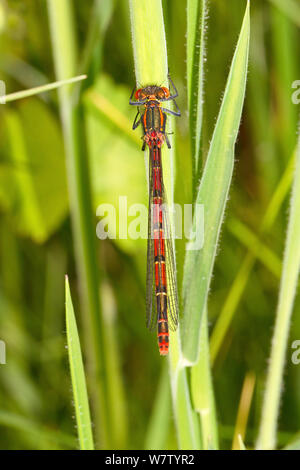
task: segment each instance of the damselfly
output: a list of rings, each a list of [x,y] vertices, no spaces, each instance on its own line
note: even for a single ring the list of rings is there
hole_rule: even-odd
[[[147,259],[147,287],[146,294],[147,326],[150,330],[157,326],[157,330],[159,350],[161,355],[167,355],[169,348],[169,329],[176,330],[178,322],[178,302],[175,263],[166,196],[163,180],[163,174],[161,154],[161,148],[165,141],[169,149],[171,147],[166,130],[167,113],[180,117],[180,111],[174,99],[179,95],[169,76],[173,91],[172,95],[168,88],[152,85],[132,91],[129,103],[135,106],[142,106],[143,111],[138,110],[133,125],[134,130],[141,124],[143,129],[143,140],[142,151],[148,146],[149,150],[149,205]],[[169,110],[161,105],[167,101],[173,101],[177,111]]]

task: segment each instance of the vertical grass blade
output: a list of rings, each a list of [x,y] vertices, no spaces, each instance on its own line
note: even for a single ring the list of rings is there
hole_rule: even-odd
[[[177,433],[177,438],[179,446],[179,449],[184,450],[192,449],[197,450],[201,449],[200,427],[199,426],[197,414],[194,410],[191,403],[189,383],[187,375],[187,369],[184,367],[177,367],[176,370],[171,372],[171,387],[172,393],[174,414]]]
[[[139,86],[144,86],[148,84],[161,84],[166,82],[168,70],[167,61],[167,50],[164,26],[162,6],[161,0],[152,0],[151,2],[144,0],[129,0],[132,32],[132,38],[134,58],[136,81]]]
[[[107,413],[106,366],[104,345],[103,320],[100,309],[99,292],[99,275],[98,271],[95,241],[95,229],[93,219],[89,172],[84,131],[82,111],[80,104],[74,99],[73,88],[68,87],[59,88],[59,100],[66,153],[68,184],[77,269],[80,281],[80,290],[86,328],[86,342],[90,364],[93,364],[94,370],[90,376],[93,381],[93,389],[96,431],[100,433],[102,447],[108,448],[109,437]],[[52,45],[55,69],[58,79],[73,77],[77,68],[78,57],[74,21],[73,2],[66,0],[47,0]]]
[[[218,449],[218,434],[214,396],[212,382],[209,357],[209,345],[207,319],[207,314],[205,311],[201,327],[200,350],[199,358],[197,364],[191,368],[191,390],[193,407],[199,415],[201,428],[202,444],[204,450],[214,449]]]
[[[167,362],[162,366],[161,375],[158,386],[151,416],[150,418],[146,435],[144,448],[150,450],[162,450],[166,447],[167,435],[170,427],[171,405],[171,399],[169,377]]]
[[[204,245],[202,250],[186,252],[183,293],[184,297],[184,325],[182,337],[182,349],[184,358],[187,364],[195,364],[199,354],[200,332],[202,315],[205,311],[219,235],[231,181],[234,163],[234,149],[239,127],[244,100],[247,74],[250,31],[250,3],[248,2],[236,50],[233,59],[221,107],[215,128],[196,201],[197,204],[203,204],[205,217]],[[192,227],[195,233],[197,228],[195,219]]]
[[[205,45],[205,24],[207,13],[207,0],[188,0],[187,7],[187,68],[188,90],[188,104],[190,124],[191,145],[193,158],[193,167],[194,183],[197,184],[197,180],[199,173],[200,147],[202,125],[204,92],[203,93],[204,73]]]
[[[72,384],[77,425],[77,429],[80,447],[81,450],[93,450],[94,448],[88,399],[85,377],[79,338],[70,291],[68,279],[66,275],[65,284],[66,306],[66,326],[68,350]]]
[[[122,375],[122,359],[120,355],[118,339],[116,332],[118,320],[117,311],[117,307],[115,303],[114,293],[108,282],[102,282],[101,289],[102,308],[105,331],[105,348],[109,353],[106,358],[107,362],[107,370],[109,370],[106,380],[107,392],[109,404],[108,417],[110,424],[111,433],[110,440],[112,448],[126,449],[128,445],[128,424],[127,407],[124,381]]]
[[[290,212],[281,280],[276,316],[275,328],[272,341],[271,354],[264,397],[262,415],[259,435],[257,443],[257,449],[273,449],[276,444],[276,437],[277,423],[279,412],[280,398],[285,356],[288,338],[290,321],[297,287],[300,265],[300,155],[300,140],[299,138],[291,200]]]
[[[248,372],[245,377],[240,398],[236,422],[234,435],[232,447],[232,450],[241,450],[240,444],[244,441],[246,432],[247,424],[249,416],[250,409],[252,401],[256,378],[254,372]]]
[[[168,85],[167,77],[168,69],[166,42],[161,0],[129,0],[130,7],[132,34],[136,80],[139,85],[153,84]],[[172,395],[179,447],[183,449],[192,449],[199,448],[199,434],[195,420],[195,414],[192,409],[187,378],[186,370],[179,367],[180,351],[179,330],[170,335],[170,351],[169,355]],[[164,180],[169,205],[173,203],[173,186],[174,176],[173,172],[174,144],[171,150],[162,149],[162,155],[164,171]],[[172,116],[168,116],[168,122],[172,127],[173,123]]]
[[[239,450],[247,450],[247,449],[244,443],[241,435],[238,435]]]

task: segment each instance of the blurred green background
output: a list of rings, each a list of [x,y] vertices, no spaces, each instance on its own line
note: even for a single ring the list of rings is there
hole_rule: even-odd
[[[5,341],[7,350],[6,365],[0,365],[0,449],[76,448],[76,433],[66,346],[64,311],[64,275],[68,272],[83,351],[88,341],[79,299],[81,287],[77,273],[69,209],[64,147],[57,92],[54,91],[0,106],[0,339]],[[210,331],[212,331],[229,292],[253,243],[250,233],[257,234],[267,208],[296,146],[298,106],[292,103],[292,83],[299,78],[300,17],[292,14],[283,1],[256,0],[251,2],[251,33],[250,62],[245,106],[236,151],[236,167],[215,267],[209,302]],[[139,134],[130,130],[135,111],[128,106],[128,98],[135,83],[128,0],[102,0],[102,21],[100,30],[95,34],[94,1],[73,0],[74,20],[78,53],[78,73],[86,72],[89,78],[83,83],[81,128],[85,134],[86,156],[89,162],[96,239],[96,208],[103,203],[118,205],[119,195],[128,196],[128,204],[147,203],[147,187],[144,161]],[[113,333],[125,407],[123,413],[125,435],[119,447],[134,449],[143,448],[150,432],[154,402],[166,361],[159,357],[155,334],[151,335],[145,327],[146,240],[116,240],[96,241],[102,309]],[[231,448],[242,387],[247,374],[255,373],[255,386],[245,441],[251,448],[257,435],[265,377],[275,316],[282,257],[287,224],[288,201],[286,197],[273,224],[262,238],[264,245],[256,262],[250,267],[248,279],[213,368],[213,374],[221,448]],[[0,0],[0,79],[5,82],[7,93],[55,81],[47,5],[45,1]],[[207,22],[205,97],[202,149],[206,156],[245,8],[245,2],[238,0],[211,0]],[[163,0],[170,73],[179,90],[178,104],[182,112],[176,131],[178,168],[184,168],[189,143],[186,92],[185,36],[186,32],[186,2],[179,0]],[[300,337],[299,299],[296,298],[285,372],[278,440],[280,448],[300,429],[300,367],[291,363],[291,342]],[[166,414],[166,427],[160,448],[177,448],[171,412]],[[177,173],[175,201],[181,203],[186,197],[182,171]],[[182,274],[182,260],[178,258],[179,279]],[[165,405],[171,407],[170,398]]]

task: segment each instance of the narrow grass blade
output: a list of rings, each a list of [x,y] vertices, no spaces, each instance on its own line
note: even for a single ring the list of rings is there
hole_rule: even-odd
[[[247,449],[244,443],[241,435],[239,433],[238,438],[239,451],[240,450],[247,450]]]
[[[88,376],[93,390],[92,394],[95,420],[95,429],[102,447],[107,448],[109,444],[109,421],[107,417],[107,410],[114,404],[108,404],[108,399],[106,391],[106,379],[107,375],[106,362],[106,352],[104,346],[103,318],[101,312],[99,294],[99,275],[97,263],[95,232],[92,203],[90,178],[83,121],[83,110],[77,94],[74,102],[73,90],[68,87],[58,89],[61,118],[65,145],[70,207],[74,240],[77,272],[79,277],[83,317],[85,321],[85,343],[89,361],[93,365],[95,373]],[[73,2],[66,0],[47,0],[51,39],[55,70],[58,79],[74,75],[78,65],[77,37],[74,22]]]
[[[249,414],[252,401],[255,383],[256,378],[253,372],[247,373],[244,381],[240,398],[237,417],[236,422],[235,430],[232,447],[232,450],[241,450],[241,444],[245,438],[245,436]]]
[[[229,190],[234,164],[234,147],[238,132],[244,99],[246,83],[250,32],[250,5],[248,1],[244,19],[235,53],[233,59],[227,83],[223,100],[211,143],[203,175],[197,197],[196,203],[204,205],[205,220],[204,245],[202,250],[187,250],[186,257],[184,279],[184,325],[182,339],[183,356],[187,364],[195,364],[198,358],[199,352],[201,319],[206,307],[206,303],[213,269],[219,235]],[[193,223],[193,232],[197,233],[197,223],[196,218]]]
[[[48,91],[59,88],[63,86],[72,84],[73,83],[81,81],[86,79],[88,77],[85,75],[81,75],[76,77],[64,80],[60,80],[49,84],[36,87],[30,89],[12,93],[0,97],[1,98],[1,102],[6,104],[13,101],[20,99],[25,98]]]
[[[196,185],[199,172],[200,150],[201,133],[202,127],[204,92],[203,88],[204,78],[205,42],[205,36],[207,9],[207,0],[188,0],[187,7],[187,67],[188,89],[188,104],[190,124],[191,145],[193,158],[193,166],[194,182]]]
[[[80,344],[74,311],[69,286],[68,278],[66,277],[65,283],[66,305],[66,326],[68,350],[70,367],[75,410],[76,416],[78,437],[81,450],[93,450],[94,448],[89,407],[86,383],[83,364]]]
[[[111,432],[111,448],[126,449],[128,445],[128,425],[127,406],[124,383],[122,375],[122,360],[120,356],[118,337],[116,334],[118,318],[117,317],[117,309],[113,291],[109,283],[103,282],[101,288],[102,309],[103,313],[105,329],[105,349],[110,352],[107,356],[107,370],[109,370],[106,383],[107,387],[107,394],[111,405],[109,410],[109,417]]]
[[[295,143],[294,132],[298,122],[298,110],[291,98],[291,88],[294,81],[298,74],[297,28],[285,14],[277,8],[270,8],[270,18],[271,40],[272,48],[270,52],[274,58],[274,73],[276,77],[276,92],[277,110],[273,123],[274,129],[280,129],[280,132],[276,133],[276,144],[280,150],[279,156],[279,168],[282,169],[282,163],[288,159],[293,149]],[[289,54],[285,54],[288,49]],[[298,5],[299,15],[300,9]]]
[[[98,73],[102,63],[102,57],[103,43],[105,35],[104,34],[109,24],[115,5],[115,1],[105,2],[101,0],[94,0],[94,3],[91,9],[86,41],[83,48],[83,53],[80,62],[79,70],[88,73],[90,78],[90,67],[93,77]]]
[[[282,379],[284,367],[285,354],[288,340],[289,328],[297,286],[300,266],[300,156],[300,140],[299,138],[291,201],[290,213],[283,264],[283,269],[282,273],[273,339],[265,392],[260,429],[257,445],[257,449],[273,449],[276,445],[277,418],[279,414],[280,396],[282,388]]]

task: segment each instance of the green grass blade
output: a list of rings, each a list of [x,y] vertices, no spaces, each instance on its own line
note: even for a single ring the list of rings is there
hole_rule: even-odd
[[[186,368],[179,366],[175,373],[172,374],[171,385],[173,400],[173,406],[177,431],[177,437],[179,445],[179,449],[184,450],[191,449],[198,450],[202,448],[201,446],[200,429],[198,422],[197,415],[193,408],[191,403],[189,382],[187,376]]]
[[[289,328],[297,286],[300,267],[300,157],[300,140],[299,138],[291,201],[290,213],[283,264],[283,268],[280,286],[279,297],[276,316],[275,328],[273,336],[271,352],[264,399],[260,429],[257,445],[257,449],[273,449],[276,444],[276,440],[277,422],[279,413],[280,397],[282,386],[282,381],[284,366],[284,362],[289,332]]]
[[[105,336],[105,348],[109,353],[106,358],[107,362],[107,370],[109,370],[106,381],[107,391],[107,395],[109,399],[110,406],[109,413],[109,417],[111,432],[111,448],[126,449],[128,444],[128,426],[127,405],[124,382],[122,375],[122,359],[120,356],[118,336],[116,333],[118,320],[117,313],[117,308],[115,304],[114,292],[108,283],[103,282],[101,286],[101,292],[102,308],[104,320]]]
[[[207,0],[188,0],[187,9],[187,67],[188,89],[188,104],[190,124],[191,147],[193,156],[193,165],[194,183],[197,183],[197,179],[199,171],[200,147],[203,113],[204,89],[203,91],[204,75],[205,43],[205,34],[207,10]]]
[[[168,71],[165,33],[161,0],[130,0],[131,23],[136,76],[136,80],[139,85],[152,84],[163,84],[168,85],[167,77]],[[187,378],[186,370],[180,366],[180,352],[179,329],[170,335],[170,351],[169,355],[172,396],[179,447],[183,449],[194,449],[200,447],[199,434],[195,420],[195,414],[192,409]],[[171,150],[162,147],[162,155],[164,171],[164,181],[167,195],[168,203],[172,205],[173,199],[174,174],[173,170],[174,152],[174,144]],[[168,116],[168,122],[171,127],[174,122],[172,116]],[[149,28],[149,18],[151,18],[151,25]]]
[[[255,375],[252,371],[246,372],[246,375],[243,384],[239,401],[236,421],[232,445],[232,450],[242,450],[240,446],[241,443],[245,438],[248,420],[252,402],[256,379]]]
[[[107,415],[109,406],[106,390],[106,356],[104,346],[103,318],[101,313],[99,295],[99,275],[97,263],[94,217],[92,206],[91,186],[83,123],[83,111],[81,105],[77,100],[74,102],[73,90],[68,87],[58,89],[61,116],[66,154],[66,159],[72,229],[74,237],[76,264],[79,278],[82,306],[85,322],[85,343],[88,354],[88,358],[95,369],[95,373],[89,377],[93,390],[93,402],[96,432],[103,447],[107,448],[109,444],[109,422]],[[78,66],[77,38],[75,32],[73,2],[66,0],[47,0],[48,12],[55,70],[58,79],[64,77],[73,76]]]
[[[236,50],[233,59],[221,107],[209,151],[196,202],[204,205],[205,219],[204,245],[202,250],[194,251],[187,251],[186,257],[184,279],[184,326],[182,338],[182,345],[183,355],[187,364],[195,364],[198,358],[199,352],[201,319],[206,307],[206,303],[209,289],[220,230],[225,208],[232,175],[234,162],[234,147],[238,132],[244,99],[247,73],[250,30],[250,6],[248,2]],[[196,220],[193,224],[194,234],[196,231]]]
[[[144,448],[150,450],[164,450],[170,425],[171,407],[171,399],[169,377],[167,363],[165,363],[162,369],[154,404],[151,416],[149,422],[146,435]]]
[[[102,64],[102,53],[104,37],[104,34],[109,24],[113,11],[115,5],[115,1],[105,2],[101,0],[95,0],[90,13],[89,27],[87,33],[87,37],[83,49],[82,57],[80,63],[79,70],[88,74],[90,80],[90,68],[93,76],[95,76],[98,72]]]
[[[132,33],[136,82],[140,86],[144,86],[148,84],[161,84],[166,83],[168,70],[167,61],[167,53],[165,33],[161,0],[153,0],[150,2],[146,0],[129,0],[130,10]]]
[[[244,443],[241,435],[239,434],[238,436],[239,450],[247,450],[247,449]]]
[[[216,415],[215,404],[209,360],[209,342],[208,337],[207,314],[205,313],[201,327],[200,348],[200,352],[199,359],[196,365],[191,368],[191,389],[193,408],[199,413],[203,450],[218,449],[218,433]]]
[[[75,410],[76,416],[78,437],[81,450],[93,450],[94,448],[88,399],[83,363],[79,338],[69,286],[68,278],[66,276],[65,284],[66,306],[66,326],[68,350],[70,367]]]
[[[76,77],[64,80],[60,80],[49,84],[36,87],[30,89],[12,93],[0,97],[0,102],[4,103],[8,103],[20,99],[25,98],[49,91],[55,89],[60,88],[60,87],[84,80],[88,77],[85,75],[81,75]]]

